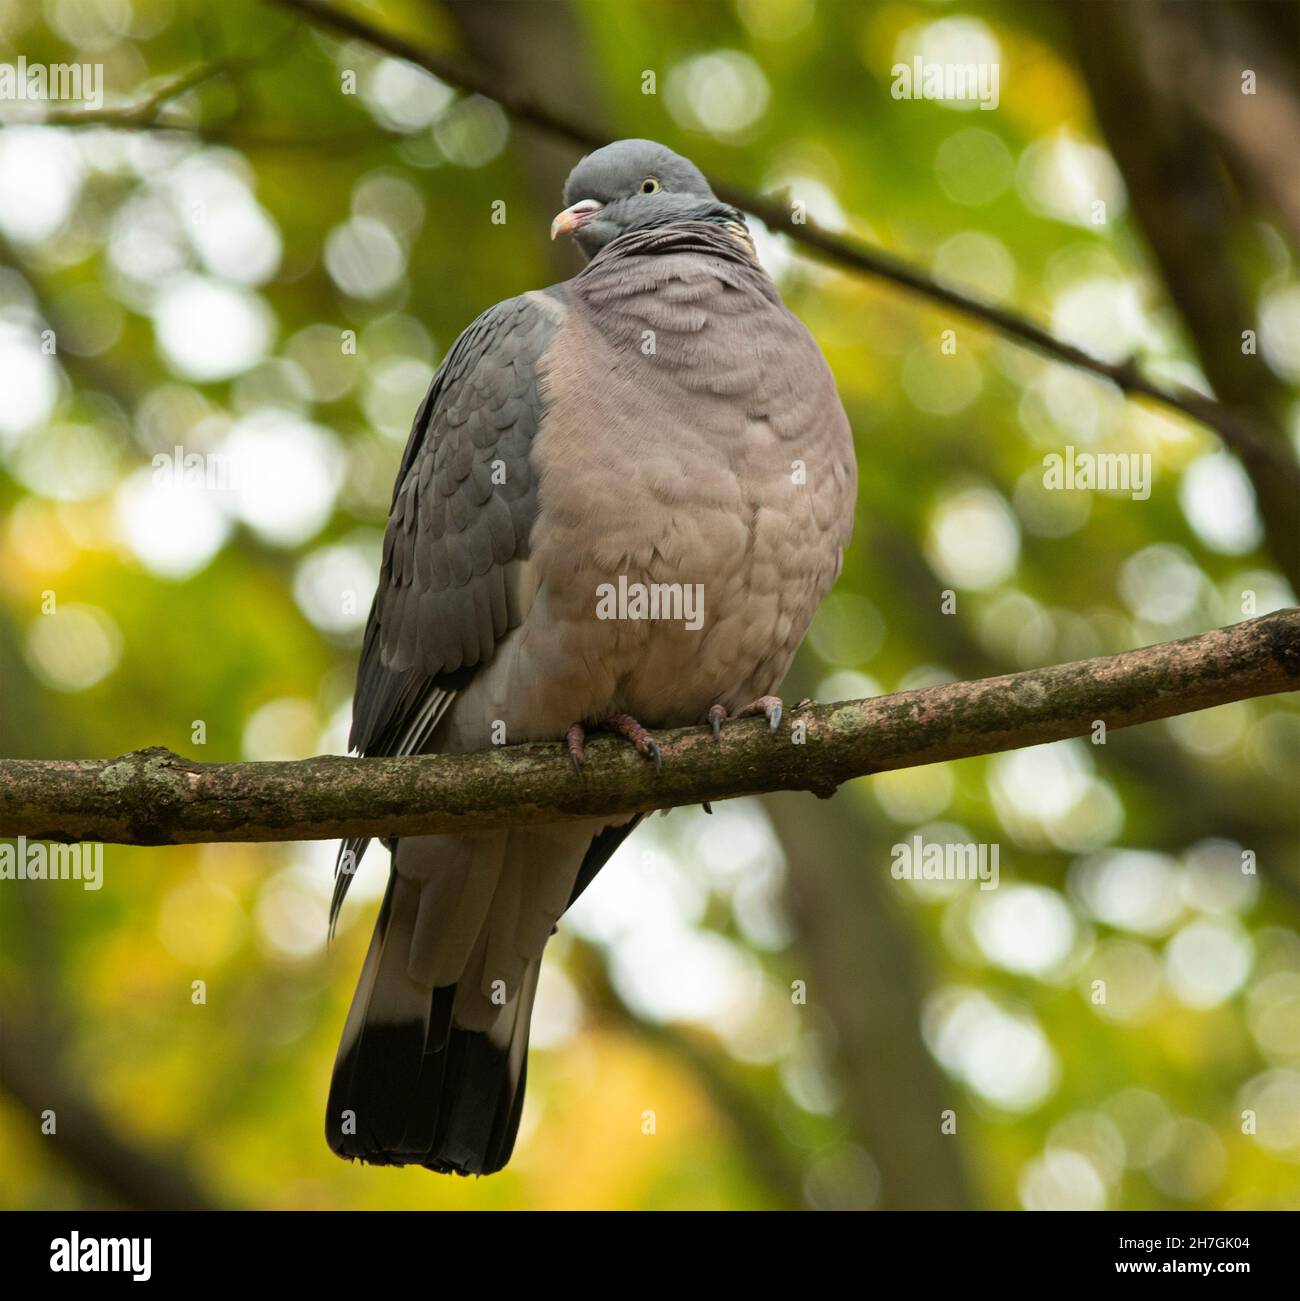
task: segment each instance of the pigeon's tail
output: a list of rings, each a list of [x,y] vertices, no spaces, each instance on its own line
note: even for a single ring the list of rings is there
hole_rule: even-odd
[[[486,1174],[501,1169],[511,1157],[524,1098],[529,1025],[543,951],[558,920],[640,819],[634,818],[622,825],[593,830],[580,824],[458,835],[399,838],[395,843],[388,887],[344,1029],[330,1089],[326,1126],[329,1144],[338,1155],[378,1164],[420,1165],[443,1173]]]
[[[525,1089],[528,1031],[540,960],[526,965],[513,995],[477,1030],[452,1023],[458,985],[435,986],[412,974],[412,943],[420,918],[421,884],[393,871],[343,1033],[330,1088],[326,1124],[327,1141],[337,1155],[375,1164],[423,1166],[442,1173],[487,1174],[500,1170],[510,1158],[519,1124]]]

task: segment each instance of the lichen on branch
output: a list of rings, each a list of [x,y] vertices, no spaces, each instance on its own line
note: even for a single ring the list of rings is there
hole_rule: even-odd
[[[358,758],[327,756],[284,762],[201,763],[155,747],[107,760],[0,760],[0,837],[135,844],[283,841],[460,832],[641,812],[787,789],[829,796],[843,782],[872,773],[1005,751],[1092,733],[1098,723],[1118,729],[1245,699],[1300,689],[1300,609],[1292,608],[1186,639],[1109,656],[973,681],[949,683],[887,696],[795,708],[773,735],[762,718],[728,723],[717,741],[702,725],[654,734],[664,760],[660,771],[617,738],[597,736],[589,743],[584,773],[577,776],[559,742],[502,747],[470,754]]]

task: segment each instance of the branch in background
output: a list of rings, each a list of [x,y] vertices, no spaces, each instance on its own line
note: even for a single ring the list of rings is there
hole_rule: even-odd
[[[535,744],[457,755],[351,758],[327,756],[293,762],[197,763],[157,747],[109,760],[0,760],[0,837],[134,844],[282,841],[465,832],[655,810],[778,790],[808,790],[827,797],[844,781],[871,773],[1004,751],[1086,734],[1099,719],[1111,730],[1300,687],[1300,608],[1293,608],[1187,639],[1054,667],[794,711],[774,737],[761,719],[726,724],[718,741],[703,727],[658,733],[664,766],[658,771],[622,742],[603,737],[593,741],[580,779],[557,744]]]
[[[31,1119],[37,1142],[47,1143],[89,1182],[109,1195],[114,1205],[130,1209],[169,1210],[216,1210],[218,1206],[201,1190],[179,1158],[148,1152],[121,1139],[108,1119],[78,1093],[57,1069],[57,1048],[32,1026],[20,1026],[8,1013],[0,1039],[0,1086]],[[56,1134],[41,1136],[39,1127],[44,1111],[55,1113]]]
[[[1249,221],[1268,211],[1269,190],[1258,191],[1252,169],[1237,150],[1235,136],[1215,138],[1202,122],[1201,101],[1237,100],[1236,118],[1246,117],[1255,136],[1269,135],[1281,157],[1296,161],[1300,137],[1287,141],[1288,118],[1241,91],[1240,69],[1257,67],[1275,102],[1286,102],[1283,77],[1264,70],[1255,56],[1269,57],[1255,39],[1250,56],[1243,45],[1252,10],[1099,0],[1085,4],[1075,0],[1062,10],[1072,22],[1079,63],[1109,148],[1123,175],[1128,197],[1169,295],[1184,322],[1209,383],[1224,402],[1259,429],[1272,429],[1272,446],[1286,445],[1282,429],[1294,395],[1259,356],[1242,353],[1242,328],[1252,317],[1255,278],[1241,254]],[[1290,479],[1278,479],[1273,459],[1240,442],[1236,445],[1253,487],[1270,554],[1295,591],[1300,591],[1300,512]],[[1295,190],[1300,174],[1293,165],[1274,180]],[[1238,71],[1225,73],[1235,55]]]
[[[572,0],[553,0],[545,4],[520,5],[517,0],[425,0],[450,22],[450,34],[462,56],[499,86],[509,86],[515,94],[545,95],[551,86],[563,86],[567,102],[582,105],[584,113],[593,121],[608,120],[606,87],[591,48],[589,27]],[[538,132],[515,156],[536,214],[550,219],[574,162],[572,143],[558,135]],[[569,241],[550,241],[545,253],[548,274],[559,282],[573,275],[575,250]]]
[[[895,882],[885,871],[864,870],[865,846],[890,844],[893,837],[871,819],[862,801],[851,801],[837,819],[808,818],[793,795],[773,795],[762,801],[786,857],[785,900],[799,937],[799,975],[807,979],[809,1007],[826,1013],[836,1032],[825,1042],[826,1067],[838,1082],[841,1096],[835,1112],[847,1129],[841,1141],[856,1142],[868,1152],[880,1178],[877,1190],[862,1182],[842,1190],[846,1209],[921,1210],[969,1210],[978,1205],[962,1159],[963,1144],[940,1124],[943,1110],[962,1107],[963,1089],[943,1073],[922,1037],[924,999],[935,983],[924,946],[901,905]],[[854,1168],[848,1164],[844,1175],[852,1181]]]
[[[1113,365],[1055,337],[1027,318],[942,285],[921,270],[884,251],[796,219],[789,205],[710,177],[714,191],[724,201],[742,209],[819,254],[824,260],[898,285],[993,328],[1041,354],[1109,380],[1129,396],[1145,398],[1213,429],[1229,447],[1270,471],[1292,493],[1300,495],[1300,466],[1282,435],[1252,414],[1226,406],[1184,386],[1166,387],[1142,375],[1133,361]],[[317,25],[360,41],[410,63],[463,90],[494,100],[518,121],[592,150],[610,142],[611,136],[555,114],[530,97],[502,85],[482,69],[414,43],[318,0],[271,0]]]
[[[626,1004],[612,985],[606,952],[594,944],[579,940],[574,943],[574,964],[585,1002],[602,1022],[669,1052],[692,1075],[711,1102],[721,1122],[729,1127],[740,1155],[756,1181],[767,1191],[776,1209],[801,1209],[805,1206],[803,1162],[781,1131],[781,1122],[759,1092],[747,1085],[743,1073],[729,1057],[725,1049],[695,1027],[645,1018]]]
[[[121,370],[104,364],[102,358],[77,353],[62,343],[72,331],[67,315],[53,301],[40,272],[0,233],[0,266],[10,267],[21,276],[31,294],[36,311],[45,326],[54,332],[56,361],[77,387],[102,393],[113,400],[125,413],[134,406],[136,395],[124,380]]]
[[[1108,380],[1130,397],[1141,397],[1213,429],[1227,445],[1291,494],[1300,494],[1300,465],[1272,423],[1183,386],[1164,386],[1142,375],[1135,362],[1109,363],[1055,337],[1032,320],[941,284],[901,258],[796,218],[787,204],[711,177],[712,186],[721,199],[747,211],[838,267],[851,269],[897,285],[988,326],[1040,354]],[[426,69],[444,82],[495,101],[519,121],[592,150],[608,143],[612,137],[556,115],[526,95],[511,91],[474,66],[422,47],[317,0],[271,0],[323,26]],[[142,102],[127,107],[58,111],[41,119],[44,125],[187,131],[243,147],[279,149],[357,144],[357,132],[329,138],[244,137],[221,127],[166,122],[160,116],[166,105],[206,80],[235,71],[235,64],[201,66],[170,82]]]
[[[355,150],[373,147],[377,137],[399,140],[401,135],[376,123],[341,131],[310,135],[248,131],[232,120],[217,122],[168,118],[163,111],[192,89],[221,76],[233,77],[254,61],[243,64],[234,62],[199,66],[165,84],[151,96],[137,103],[90,109],[59,110],[40,117],[29,116],[0,118],[0,127],[28,125],[58,127],[68,129],[93,128],[194,136],[213,144],[229,144],[243,150],[298,151],[327,149],[332,151]]]
[[[53,109],[38,115],[14,116],[0,120],[0,126],[36,125],[75,129],[91,127],[134,130],[188,132],[218,141],[231,137],[230,123],[219,125],[166,120],[165,110],[188,93],[213,80],[227,77],[238,91],[242,75],[273,61],[282,51],[292,33],[281,33],[256,55],[212,60],[197,64],[186,71],[163,82],[152,94],[132,104],[86,108]],[[271,137],[272,146],[302,143]],[[307,142],[313,145],[324,142],[321,137]]]
[[[223,76],[231,75],[246,65],[247,61],[228,61],[219,63],[198,65],[161,85],[153,94],[131,105],[81,109],[54,109],[39,117],[7,119],[2,125],[19,125],[26,124],[72,128],[103,126],[127,128],[157,127],[164,128],[175,126],[185,130],[185,123],[171,124],[162,120],[161,115],[164,109],[190,91],[207,82]]]

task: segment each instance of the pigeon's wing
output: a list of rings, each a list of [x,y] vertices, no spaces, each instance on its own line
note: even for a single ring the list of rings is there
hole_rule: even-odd
[[[537,484],[528,455],[544,413],[538,369],[565,316],[564,291],[557,289],[508,299],[481,314],[456,341],[439,368],[416,415],[397,478],[385,536],[379,581],[365,632],[354,698],[350,748],[361,755],[417,753],[425,749],[456,693],[491,656],[504,635],[523,620],[522,572],[537,504]],[[341,846],[332,917],[336,914],[367,841],[354,839]]]

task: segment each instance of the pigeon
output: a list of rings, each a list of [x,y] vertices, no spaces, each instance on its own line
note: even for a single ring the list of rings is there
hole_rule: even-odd
[[[776,692],[817,607],[838,577],[852,528],[857,479],[851,431],[826,360],[760,264],[744,214],[717,199],[697,166],[654,141],[627,138],[590,153],[570,173],[550,237],[572,237],[589,261],[573,279],[490,306],[455,340],[418,408],[397,476],[355,689],[350,748],[361,755],[452,754],[529,741],[563,741],[575,781],[583,780],[586,734],[602,729],[626,738],[649,763],[662,762],[653,730],[762,715],[777,734],[783,710]],[[558,922],[641,819],[624,817],[392,840],[388,883],[337,1054],[327,1106],[326,1140],[340,1157],[468,1175],[500,1171],[514,1148],[525,1090],[529,1025],[543,951]],[[342,845],[330,918],[331,930],[367,842]]]

